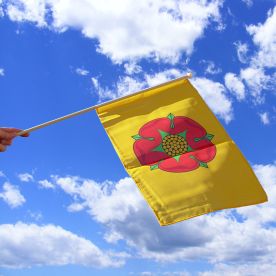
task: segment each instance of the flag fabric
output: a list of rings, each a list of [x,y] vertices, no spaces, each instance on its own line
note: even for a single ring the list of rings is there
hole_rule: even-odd
[[[215,116],[210,110],[199,94],[187,79],[182,78],[151,88],[126,98],[111,102],[97,108],[98,115],[114,147],[126,170],[136,183],[144,197],[154,212],[161,226],[166,225],[218,210],[244,206],[261,203],[267,201],[267,196],[250,166],[236,145],[226,132]]]

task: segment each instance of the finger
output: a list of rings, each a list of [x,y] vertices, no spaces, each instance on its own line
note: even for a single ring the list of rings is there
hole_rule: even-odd
[[[1,144],[5,146],[9,146],[12,145],[12,139],[8,140],[3,139],[2,141],[1,139]]]
[[[2,152],[6,151],[6,146],[5,146],[1,144],[0,145],[0,152]]]
[[[10,128],[6,127],[4,128],[0,128],[1,131],[1,129],[3,130],[8,133],[9,133],[15,137],[18,135],[16,134],[22,131],[22,129],[14,128]],[[29,133],[26,133],[19,136],[23,137],[28,137],[29,135]]]
[[[15,137],[16,136],[12,133],[7,132],[5,129],[1,128],[0,129],[0,139],[3,140],[1,139],[9,140]]]

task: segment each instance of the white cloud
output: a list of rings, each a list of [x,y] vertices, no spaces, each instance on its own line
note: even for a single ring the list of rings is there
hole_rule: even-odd
[[[276,163],[272,164],[264,165],[254,165],[254,170],[259,179],[268,195],[268,203],[258,206],[250,206],[237,209],[239,214],[251,221],[264,224],[272,223],[276,221],[276,211],[275,213],[276,207]]]
[[[0,68],[0,76],[4,76],[5,74],[5,70],[2,68]],[[0,10],[0,16],[1,14],[1,8]]]
[[[203,60],[202,63],[206,65],[205,74],[208,74],[213,75],[221,73],[222,69],[221,71],[221,68],[216,67],[215,63],[213,61],[207,60]]]
[[[120,240],[125,241],[129,247],[133,249],[138,256],[164,262],[190,260],[204,260],[216,265],[230,263],[232,270],[236,267],[244,272],[236,275],[249,275],[252,270],[245,266],[253,262],[255,268],[269,266],[276,268],[275,256],[276,252],[276,227],[268,223],[276,221],[276,163],[267,165],[255,165],[254,170],[268,194],[269,202],[264,204],[239,208],[234,211],[229,210],[206,215],[165,227],[160,227],[154,215],[130,178],[125,178],[116,183],[107,182],[100,184],[92,180],[75,177],[55,177],[56,184],[72,197],[73,203],[83,204],[87,212],[97,221],[106,226],[105,239],[112,244]],[[234,216],[235,212],[239,215],[239,220]]]
[[[46,189],[54,189],[55,187],[51,182],[45,179],[46,180],[42,180],[38,181],[39,186]]]
[[[266,20],[263,24],[259,23],[258,25],[250,25],[246,28],[249,34],[253,36],[253,41],[258,47],[258,52],[255,58],[254,63],[259,66],[266,67],[276,67],[276,27],[275,29],[276,23],[276,6],[274,9],[269,11],[268,16]]]
[[[238,58],[241,63],[247,63],[249,61],[248,52],[248,45],[246,43],[242,43],[239,41],[235,43],[234,44],[236,48]]]
[[[124,66],[126,74],[130,75],[140,73],[142,71],[142,67],[135,63],[135,61],[130,61],[132,62],[125,63]]]
[[[141,81],[138,79],[133,78],[129,76],[125,76],[127,77],[123,77],[119,78],[116,89],[117,89],[117,96],[119,97],[127,95],[132,93],[137,92],[145,88],[145,83],[142,81]]]
[[[213,112],[221,118],[227,123],[231,121],[233,118],[233,112],[231,100],[226,96],[226,92],[225,88],[221,83],[212,81],[206,78],[195,78],[191,80],[191,81],[197,89],[203,98],[209,106]]]
[[[241,0],[249,7],[251,7],[253,4],[253,0]]]
[[[33,175],[29,173],[20,173],[22,174],[18,174],[18,178],[23,182],[30,182],[34,181]]]
[[[92,78],[92,81],[99,97],[100,101],[106,99],[112,99],[136,92],[149,87],[155,86],[162,83],[166,82],[184,75],[184,72],[176,69],[170,69],[152,74],[145,74],[141,77],[136,77],[138,78],[128,76],[119,78],[119,81],[111,88],[103,87],[99,84],[99,80],[95,78]],[[206,102],[212,110],[212,111],[226,122],[230,122],[233,118],[233,113],[231,100],[226,96],[226,92],[225,88],[221,83],[210,80],[206,78],[193,78],[191,81],[198,90],[201,95]]]
[[[14,186],[8,182],[5,182],[3,186],[3,190],[0,194],[0,198],[2,198],[11,208],[15,208],[20,206],[24,204],[26,200],[25,199],[23,195],[21,194],[19,189],[17,188],[19,187]]]
[[[266,69],[275,68],[276,66],[276,28],[274,27],[276,24],[276,7],[273,9],[269,10],[267,17],[264,23],[260,23],[256,25],[252,25],[246,26],[247,32],[252,36],[253,42],[257,47],[256,52],[250,56],[248,54],[248,45],[239,41],[233,44],[237,47],[237,54],[240,62],[249,64],[247,68],[242,69],[239,76],[240,80],[244,81],[255,103],[264,103],[265,99],[263,92],[274,88],[275,83],[274,76],[276,75],[267,74]],[[253,1],[244,1],[250,3]]]
[[[254,276],[258,276],[262,275],[269,276],[275,276],[275,271],[276,267],[274,263],[270,264],[270,263],[263,264],[251,262],[247,264],[238,265],[224,264],[217,264],[212,270],[199,273],[199,276],[222,276],[220,275],[229,276],[243,276],[247,275]]]
[[[204,31],[211,22],[217,22],[219,27],[221,25],[219,8],[222,4],[223,0],[212,0],[208,1],[194,0],[180,0],[157,1],[143,0],[139,1],[131,0],[122,0],[116,1],[108,0],[102,3],[96,0],[77,1],[71,0],[41,0],[37,1],[33,0],[20,0],[16,1],[8,1],[8,5],[7,12],[12,21],[30,21],[35,23],[39,26],[46,26],[46,20],[47,8],[53,20],[47,24],[56,30],[64,31],[69,28],[78,29],[87,37],[93,39],[97,39],[99,43],[97,50],[111,58],[115,62],[121,62],[125,60],[134,60],[146,57],[151,57],[157,60],[161,59],[171,63],[177,61],[182,53],[191,54],[196,40],[203,36]]]
[[[179,77],[184,75],[184,72],[181,71],[173,68],[174,69],[170,69],[155,73],[151,74],[145,74],[144,77],[146,83],[145,85],[146,87],[150,87],[154,86],[167,82],[171,80]]]
[[[117,254],[119,258],[116,258],[116,253],[110,254],[102,251],[90,241],[84,238],[78,236],[58,226],[52,225],[39,226],[35,224],[27,224],[19,222],[14,225],[10,224],[4,224],[0,225],[0,267],[15,268],[21,268],[45,265],[58,266],[71,264],[98,267],[117,267],[123,264],[119,253]]]
[[[40,211],[36,212],[35,212],[28,210],[27,213],[29,217],[33,220],[38,221],[40,221],[43,217],[42,213]]]
[[[84,209],[85,208],[85,204],[75,203],[73,203],[69,205],[67,209],[69,212],[78,212]]]
[[[244,85],[240,79],[239,78],[239,77],[232,73],[227,73],[224,78],[226,88],[231,92],[232,92],[235,97],[240,101],[244,99],[245,97],[245,89]]]
[[[92,77],[91,79],[93,87],[95,91],[95,92],[99,98],[99,102],[100,102],[107,99],[112,99],[116,98],[116,94],[114,94],[114,93],[110,88],[101,86],[99,82],[99,78],[95,77]]]
[[[240,73],[240,79],[242,79],[247,85],[251,94],[256,102],[259,103],[263,103],[264,101],[264,96],[262,92],[264,90],[268,89],[270,85],[271,81],[271,78],[267,75],[265,73],[263,68],[259,67],[248,67],[246,68],[241,70]]]
[[[263,112],[265,113],[259,113],[260,118],[262,123],[265,125],[271,124],[270,123],[270,121],[268,112]]]
[[[89,73],[89,71],[85,69],[81,68],[77,68],[75,71],[78,75],[83,76],[87,76]]]
[[[4,12],[2,6],[3,1],[1,0],[0,1],[0,17],[4,16]]]
[[[47,25],[45,17],[47,12],[46,3],[48,2],[44,0],[18,0],[16,1],[6,1],[8,2],[7,9],[7,13],[11,20],[16,21],[22,22],[25,21],[29,21],[35,23],[38,27],[42,27]]]
[[[5,172],[0,171],[0,177],[4,177],[5,179],[6,175],[3,173]]]

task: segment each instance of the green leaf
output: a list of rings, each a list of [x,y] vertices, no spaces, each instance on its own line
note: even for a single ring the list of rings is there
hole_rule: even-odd
[[[207,133],[205,137],[206,137],[206,140],[207,138],[210,142],[214,136],[215,135]]]
[[[194,160],[198,160],[192,155],[188,157],[192,159]]]
[[[152,141],[155,139],[151,137],[143,137],[138,134],[135,135],[131,137],[136,140],[144,139]]]
[[[150,168],[152,170],[158,169],[159,167],[159,165],[157,164],[153,164],[155,165],[151,165]]]
[[[138,140],[142,139],[142,137],[138,134],[131,136],[133,139]]]
[[[211,141],[214,136],[215,135],[211,134],[207,133],[205,136],[198,138],[194,138],[194,141],[197,142],[205,139]]]
[[[181,156],[182,155],[178,155],[176,156],[172,157],[178,162]]]
[[[188,144],[187,151],[188,152],[194,151],[193,150]]]
[[[174,128],[174,117],[175,117],[171,112],[167,117],[171,122],[170,127],[173,128]]]
[[[167,136],[170,134],[161,130],[159,130],[159,132],[163,140],[166,136]]]
[[[162,146],[162,144],[159,145],[155,148],[151,151],[164,152],[165,152]]]
[[[199,164],[201,167],[208,168],[208,164],[204,162],[199,162]]]
[[[186,141],[186,138],[187,130],[184,131],[184,132],[178,134],[176,135],[183,137]]]

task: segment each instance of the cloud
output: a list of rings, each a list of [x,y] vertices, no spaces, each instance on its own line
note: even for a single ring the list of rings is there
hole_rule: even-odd
[[[0,267],[13,268],[20,268],[47,265],[50,266],[58,266],[71,264],[98,267],[117,267],[123,264],[120,253],[117,254],[118,258],[116,257],[116,253],[110,254],[102,251],[90,241],[60,227],[61,226],[49,225],[41,226],[34,224],[27,224],[19,222],[13,225],[11,224],[4,224],[0,225]]]
[[[55,189],[55,186],[49,181],[45,179],[46,180],[39,180],[38,183],[40,187],[47,189]]]
[[[17,188],[19,187],[14,186],[8,182],[5,182],[3,186],[3,190],[0,194],[0,198],[2,198],[11,208],[15,208],[20,206],[24,204],[26,200],[25,199],[23,195],[21,194],[19,189]]]
[[[226,96],[226,89],[221,83],[212,81],[206,78],[195,78],[191,80],[191,81],[197,89],[212,111],[221,118],[227,123],[231,121],[233,118],[233,112],[231,100]]]
[[[263,275],[270,276],[274,276],[275,269],[276,267],[274,263],[270,264],[268,264],[250,263],[241,265],[221,264],[217,264],[212,270],[199,273],[199,276],[222,276],[220,275],[229,276],[242,276],[246,275],[255,276]]]
[[[87,76],[89,73],[89,71],[81,68],[77,68],[75,71],[78,75],[83,76]]]
[[[236,48],[238,58],[241,63],[247,63],[249,59],[248,54],[248,44],[246,43],[242,43],[239,41],[235,43],[234,44],[234,45]]]
[[[0,171],[0,177],[4,177],[5,179],[6,176],[3,171]]]
[[[99,79],[95,78],[92,78],[92,82],[101,101],[107,99],[113,99],[139,91],[166,82],[184,75],[184,72],[174,68],[170,69],[159,72],[153,74],[149,74],[145,73],[143,76],[135,77],[128,76],[120,77],[117,83],[111,87],[102,87],[99,82]],[[231,100],[227,97],[226,90],[223,84],[209,80],[211,79],[197,77],[191,80],[192,83],[197,89],[203,98],[212,110],[212,111],[226,122],[230,122],[233,118],[233,112]]]
[[[33,175],[32,175],[28,173],[20,173],[22,174],[18,174],[18,179],[19,177],[20,181],[25,182],[30,182],[34,181]]]
[[[239,77],[232,73],[227,73],[224,78],[226,88],[231,92],[232,92],[235,97],[240,101],[245,99],[245,87],[243,83],[239,78]]]
[[[253,0],[242,0],[242,2],[243,2],[249,7],[251,7],[253,4]]]
[[[109,57],[115,62],[121,62],[127,60],[134,60],[144,58],[152,58],[155,60],[162,60],[171,63],[178,61],[182,53],[191,54],[193,50],[195,41],[202,37],[206,28],[213,22],[217,22],[219,27],[221,25],[220,18],[220,8],[222,4],[223,0],[212,0],[208,1],[194,0],[183,0],[157,1],[143,0],[139,1],[131,0],[121,0],[117,2],[110,0],[100,3],[96,0],[77,1],[71,0],[64,1],[62,0],[23,0],[11,1],[7,1],[7,13],[11,20],[22,22],[27,21],[33,22],[39,27],[47,26],[58,31],[65,31],[70,28],[80,30],[86,37],[98,40],[97,51]],[[52,19],[46,20],[47,16]]]
[[[262,123],[265,125],[271,124],[270,123],[270,121],[268,112],[263,112],[265,113],[259,113],[260,118]]]
[[[47,11],[46,5],[47,1],[43,0],[18,0],[16,1],[6,1],[8,2],[6,11],[9,17],[12,21],[16,21],[20,22],[29,21],[36,24],[38,27],[42,27],[47,26],[46,19],[45,19]]]
[[[237,50],[237,54],[240,62],[249,64],[246,67],[240,70],[240,74],[235,78],[239,83],[244,82],[249,92],[253,99],[254,103],[261,104],[265,102],[265,97],[264,92],[273,89],[275,82],[275,74],[268,73],[267,70],[276,68],[276,31],[274,26],[276,25],[276,7],[268,11],[267,17],[264,23],[260,23],[256,25],[252,24],[246,27],[247,32],[252,36],[253,43],[257,47],[256,51],[252,55],[248,55],[248,44],[239,41],[234,44]],[[253,1],[244,1],[250,4]]]
[[[154,259],[161,262],[167,262],[189,260],[204,260],[216,265],[229,264],[232,268],[237,267],[241,269],[251,262],[257,268],[272,265],[276,268],[275,256],[276,252],[276,228],[273,223],[276,219],[276,163],[266,165],[255,165],[254,170],[268,194],[269,199],[268,203],[212,213],[172,225],[164,227],[160,227],[153,213],[142,197],[133,181],[129,178],[122,179],[116,183],[111,182],[97,183],[90,179],[83,179],[77,176],[65,177],[55,176],[53,181],[72,198],[72,204],[76,203],[81,204],[93,219],[105,226],[106,230],[104,237],[109,243],[116,243],[122,239],[141,258]]]
[[[259,66],[264,67],[276,67],[276,27],[275,29],[276,21],[276,6],[274,9],[269,11],[268,16],[266,20],[263,24],[259,23],[258,25],[250,25],[246,27],[249,34],[253,36],[253,41],[258,48],[258,52],[254,58],[254,63]]]
[[[130,75],[140,73],[142,71],[142,67],[138,65],[133,61],[129,62],[124,64],[125,72],[126,74]]]
[[[267,89],[270,87],[271,81],[272,81],[270,76],[266,75],[263,68],[259,67],[252,66],[241,70],[240,73],[240,79],[244,81],[247,85],[251,94],[256,102],[257,103],[263,103],[264,101],[264,96],[262,92],[262,91]]]
[[[0,68],[0,76],[4,76],[5,74],[5,70],[2,68]],[[1,14],[1,8],[0,10],[0,16]]]
[[[38,221],[40,221],[43,217],[42,213],[40,211],[36,212],[33,212],[29,210],[28,209],[27,213],[29,217],[33,220]]]
[[[216,66],[214,62],[209,60],[203,60],[202,63],[206,65],[205,74],[214,75],[221,73],[222,69],[221,71],[221,68],[216,68]]]
[[[2,6],[3,1],[1,0],[0,1],[0,17],[4,16],[4,12]]]

